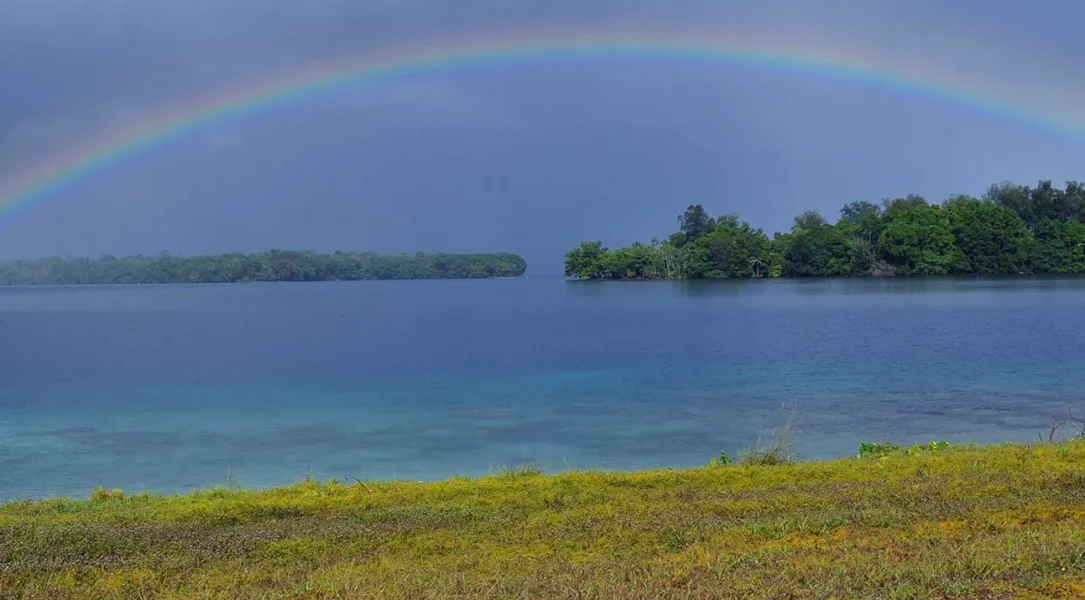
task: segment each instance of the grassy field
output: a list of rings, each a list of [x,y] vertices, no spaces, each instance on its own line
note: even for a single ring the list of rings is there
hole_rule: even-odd
[[[270,598],[1085,598],[1085,441],[1027,446],[922,448],[826,462],[629,473],[581,472],[549,476],[524,471],[434,483],[301,483],[292,487],[262,491],[215,490],[177,497],[129,496],[99,491],[92,499],[10,503],[0,508],[0,597],[45,599]]]

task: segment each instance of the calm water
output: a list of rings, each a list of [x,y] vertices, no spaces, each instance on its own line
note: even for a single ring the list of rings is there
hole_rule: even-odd
[[[169,492],[229,483],[256,487],[294,482],[309,473],[318,478],[423,479],[482,474],[527,462],[551,471],[572,468],[638,469],[702,464],[722,449],[734,454],[781,421],[781,403],[798,403],[797,449],[805,459],[848,454],[863,440],[1029,441],[1070,404],[1085,412],[1085,280],[802,281],[703,284],[661,283],[574,283],[556,279],[6,289],[0,297],[0,498],[88,494],[96,485]]]

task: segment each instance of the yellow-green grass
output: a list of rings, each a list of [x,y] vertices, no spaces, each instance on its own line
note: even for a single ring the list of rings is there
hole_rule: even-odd
[[[174,497],[97,493],[93,499],[10,503],[0,508],[0,598],[73,598],[603,598],[1085,598],[1085,441],[1030,446],[952,447],[823,462],[630,473],[579,472],[547,476],[523,471],[433,483],[301,483],[291,487],[261,491],[215,490]]]

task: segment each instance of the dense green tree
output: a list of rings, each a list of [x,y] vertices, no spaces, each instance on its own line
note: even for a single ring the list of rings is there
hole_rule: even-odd
[[[892,263],[896,265],[903,275],[944,275],[952,271],[960,255],[954,245],[954,238],[948,217],[939,206],[910,202],[905,206],[890,206],[886,212],[888,218],[880,238],[880,245]]]
[[[810,210],[802,213],[794,218],[792,228],[792,232],[797,232],[805,230],[810,230],[822,227],[828,223],[825,218],[818,210]]]
[[[807,276],[830,277],[850,276],[856,274],[856,257],[855,246],[841,230],[826,223],[819,226],[803,229],[798,229],[792,236],[784,257],[783,275],[788,276]]]
[[[998,205],[1012,210],[1026,222],[1029,227],[1033,228],[1043,221],[1048,220],[1064,222],[1085,219],[1085,191],[1078,182],[1068,182],[1065,190],[1060,190],[1049,180],[1039,181],[1035,188],[1004,183],[992,186],[988,190],[985,198]]]
[[[894,217],[898,214],[919,207],[927,206],[928,204],[922,196],[914,194],[910,194],[902,198],[886,199],[882,201],[882,210],[883,224]]]
[[[1038,223],[1033,232],[1033,239],[1029,259],[1029,266],[1032,272],[1039,273],[1085,273],[1085,224],[1077,220],[1066,222],[1048,219]]]
[[[567,253],[565,259],[565,267],[564,272],[566,276],[593,279],[603,277],[605,272],[603,259],[608,253],[607,248],[599,241],[585,241],[577,248]]]
[[[1050,180],[1040,181],[1037,187],[1030,190],[1030,197],[1035,223],[1049,219],[1054,220],[1069,221],[1076,217],[1076,208],[1073,204],[1074,198],[1065,191],[1054,186]]]
[[[715,225],[714,221],[707,213],[701,204],[690,205],[680,219],[680,226],[679,231],[685,234],[691,240],[711,230]]]
[[[844,227],[845,231],[856,238],[864,241],[871,246],[875,246],[880,235],[883,224],[881,208],[876,204],[868,202],[851,202],[840,209],[840,219],[837,224]]]
[[[655,270],[658,263],[654,257],[658,253],[658,249],[639,243],[635,243],[630,246],[621,248],[604,254],[601,261],[605,275],[610,278],[617,279],[646,279],[659,278],[659,273]]]
[[[694,242],[699,237],[711,231],[715,227],[715,223],[705,210],[701,204],[688,206],[685,212],[679,218],[679,232],[681,235],[679,246]]]
[[[875,270],[878,259],[878,244],[884,223],[881,209],[878,205],[868,202],[851,202],[843,207],[840,212],[840,218],[836,225],[842,232],[852,240],[855,250],[855,268],[858,273],[870,273]]]
[[[1085,185],[1075,181],[1068,181],[1064,192],[1069,209],[1072,215],[1070,219],[1078,221],[1085,222]]]
[[[1012,210],[1022,218],[1030,227],[1035,225],[1037,221],[1033,220],[1029,188],[1008,182],[1003,182],[998,184],[991,185],[984,194],[983,199],[1002,207]]]
[[[1071,181],[1062,190],[1043,180],[1035,188],[1005,183],[989,187],[982,200],[968,196],[951,197],[940,206],[928,204],[922,196],[913,194],[880,202],[852,202],[842,207],[836,224],[829,224],[819,211],[807,211],[795,217],[789,232],[777,233],[771,238],[734,214],[712,219],[702,205],[690,205],[678,219],[680,229],[664,240],[608,251],[598,242],[587,243],[566,255],[566,274],[583,278],[748,278],[789,276],[932,275],[963,274],[1085,273],[1085,185]]]
[[[767,254],[768,260],[768,276],[775,278],[784,276],[785,268],[785,258],[790,248],[794,238],[794,234],[787,232],[782,233],[778,232],[771,239]]]
[[[662,276],[666,278],[677,279],[684,279],[690,277],[689,261],[689,252],[684,248],[679,248],[673,242],[669,241],[662,244],[659,250]]]
[[[1031,238],[1027,225],[1015,212],[1005,207],[966,196],[958,196],[945,201],[944,208],[960,258],[954,266],[956,272],[980,274],[1017,274],[1028,270],[1028,254]]]
[[[769,239],[762,230],[751,227],[748,222],[740,222],[736,214],[718,218],[716,228],[699,238],[693,246],[693,251],[696,258],[701,263],[698,267],[700,276],[711,278],[737,278],[760,277],[764,275],[768,261]]]

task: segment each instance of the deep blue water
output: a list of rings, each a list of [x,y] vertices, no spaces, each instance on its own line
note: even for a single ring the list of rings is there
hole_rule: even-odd
[[[1085,407],[1085,280],[1009,280],[582,283],[535,278],[519,280],[43,288],[0,289],[0,498],[88,494],[96,485],[167,492],[224,484],[267,487],[304,478],[422,479],[481,474],[528,462],[550,471],[572,468],[637,469],[703,464],[722,449],[734,455],[780,422],[782,403],[797,404],[796,448],[805,459],[853,453],[860,441],[890,438],[899,442],[1031,440],[1068,406]]]

